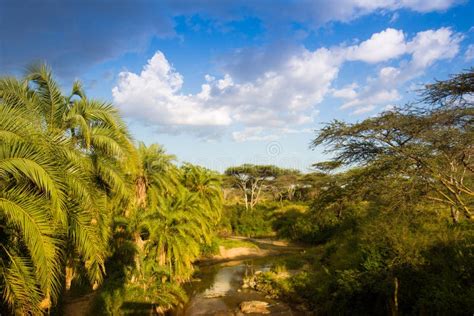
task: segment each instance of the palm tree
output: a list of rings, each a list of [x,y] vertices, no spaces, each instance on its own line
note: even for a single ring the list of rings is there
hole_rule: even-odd
[[[202,204],[202,210],[203,214],[211,223],[215,225],[219,222],[221,215],[223,199],[222,184],[221,178],[217,173],[205,168],[189,164],[182,165],[182,184],[191,192],[195,192]]]
[[[161,204],[157,209],[149,211],[143,222],[143,226],[147,228],[149,235],[146,245],[146,259],[158,262],[160,266],[166,267],[171,280],[180,281],[187,279],[191,274],[193,270],[192,264],[196,259],[200,252],[200,244],[203,239],[208,237],[209,229],[205,226],[209,223],[201,216],[201,205],[198,196],[181,187],[174,196],[164,199]]]
[[[54,159],[54,154],[49,150],[51,138],[38,132],[37,125],[30,121],[30,114],[22,109],[8,108],[2,105],[0,109],[0,204],[1,246],[0,253],[3,296],[10,309],[20,314],[29,310],[39,313],[41,300],[57,296],[60,286],[59,279],[60,253],[61,241],[59,232],[64,229],[66,218],[65,205],[66,199],[64,177],[58,172],[62,166],[61,161]]]
[[[174,193],[178,185],[178,170],[173,162],[176,158],[172,155],[166,154],[164,148],[157,144],[153,144],[147,147],[143,142],[140,142],[137,149],[140,162],[140,167],[135,179],[136,187],[136,192],[137,206],[143,208],[149,207],[156,208],[161,197]]]
[[[47,66],[36,66],[31,68],[23,81],[12,78],[0,78],[0,183],[0,219],[2,244],[1,261],[2,285],[5,301],[11,310],[20,313],[26,309],[36,311],[49,307],[58,297],[63,276],[62,263],[66,262],[66,287],[69,287],[77,265],[83,265],[91,284],[99,284],[102,279],[109,234],[110,210],[109,205],[112,199],[128,199],[127,184],[125,180],[126,164],[135,158],[134,148],[124,123],[114,108],[110,105],[87,99],[79,83],[74,83],[71,95],[64,97]]]
[[[149,233],[149,237],[146,244],[146,255],[148,259],[158,261],[160,265],[166,267],[171,279],[179,282],[187,279],[193,271],[193,263],[199,255],[202,243],[209,243],[213,235],[213,229],[220,217],[222,198],[219,179],[216,174],[206,169],[187,164],[181,168],[181,184],[173,196],[167,196],[160,200],[160,203],[156,209],[149,209],[144,219],[143,224]]]
[[[162,147],[155,144],[147,146],[140,142],[138,149],[141,167],[135,178],[136,188],[136,209],[140,210],[130,217],[130,222],[134,224],[134,241],[138,251],[135,257],[137,276],[133,278],[134,282],[141,279],[143,272],[141,268],[150,260],[157,263],[166,269],[168,278],[178,281],[186,279],[192,271],[192,263],[198,257],[202,243],[209,242],[213,234],[212,229],[220,217],[222,198],[219,179],[216,174],[206,169],[186,164],[180,170],[173,164],[174,156],[166,154]]]

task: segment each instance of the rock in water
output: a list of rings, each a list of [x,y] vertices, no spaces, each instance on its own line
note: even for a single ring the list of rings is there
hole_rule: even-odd
[[[240,304],[240,310],[244,313],[249,314],[247,313],[252,313],[269,314],[270,310],[268,308],[269,303],[261,301],[245,301]]]

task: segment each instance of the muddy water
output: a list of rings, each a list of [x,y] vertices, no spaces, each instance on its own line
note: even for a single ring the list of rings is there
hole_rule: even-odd
[[[239,306],[241,302],[255,300],[268,302],[271,315],[303,315],[293,310],[286,304],[282,302],[267,298],[262,293],[249,289],[241,289],[242,281],[243,277],[253,274],[256,270],[263,271],[268,271],[276,262],[281,261],[281,257],[267,257],[250,260],[235,261],[200,267],[200,270],[195,274],[196,281],[192,282],[186,288],[189,297],[189,301],[184,307],[179,310],[175,311],[174,315],[178,316],[189,315],[240,315]]]

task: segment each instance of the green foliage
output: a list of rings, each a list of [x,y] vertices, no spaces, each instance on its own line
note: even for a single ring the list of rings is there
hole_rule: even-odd
[[[271,188],[282,187],[276,184],[276,180],[280,178],[287,178],[283,182],[285,187],[290,186],[288,187],[293,188],[290,182],[290,178],[296,178],[300,171],[289,169],[283,169],[273,165],[263,165],[243,164],[244,165],[226,168],[225,174],[231,187],[238,189],[243,197],[243,202],[247,210],[252,209],[257,205],[260,200],[262,193],[262,191],[267,184],[272,183]],[[291,196],[294,190],[290,190]]]
[[[140,142],[135,149],[125,124],[112,105],[87,98],[79,82],[75,82],[70,95],[63,95],[49,68],[41,65],[30,68],[24,79],[0,78],[0,228],[0,288],[3,298],[1,307],[14,314],[40,314],[53,306],[64,292],[72,286],[77,289],[87,283],[95,288],[102,282],[106,267],[111,271],[101,294],[110,314],[116,312],[133,300],[145,297],[145,303],[165,309],[185,298],[178,283],[188,279],[193,270],[192,262],[199,256],[202,246],[209,245],[214,235],[214,229],[221,217],[222,197],[220,177],[212,171],[188,164],[180,168],[173,164],[174,156],[167,155],[160,145],[147,146]]]
[[[42,65],[30,68],[24,79],[0,78],[0,224],[3,229],[1,233],[0,265],[1,273],[0,286],[6,306],[12,313],[22,314],[27,311],[37,315],[56,302],[63,289],[64,277],[66,290],[74,277],[79,278],[84,274],[91,284],[98,284],[102,281],[110,226],[111,208],[107,207],[108,202],[127,198],[124,167],[125,157],[133,156],[133,147],[124,123],[112,106],[87,99],[79,84],[75,84],[69,96],[64,96],[48,68]],[[71,273],[65,277],[64,271],[67,267]]]
[[[221,239],[218,238],[214,236],[210,242],[209,243],[205,243],[201,245],[201,250],[200,255],[203,257],[212,257],[213,255],[217,255],[219,252],[219,247],[221,244]]]
[[[297,240],[301,237],[302,231],[304,228],[300,226],[307,221],[301,221],[307,209],[307,205],[294,204],[290,204],[280,208],[274,213],[272,225],[273,228],[276,232],[278,237],[281,238],[291,240]]]
[[[164,312],[174,306],[183,302],[186,298],[180,284],[189,279],[194,270],[193,263],[200,255],[213,253],[216,247],[214,229],[221,216],[222,198],[220,179],[213,171],[187,164],[178,169],[173,163],[174,157],[169,155],[158,145],[146,146],[140,143],[138,152],[140,161],[139,166],[133,173],[133,182],[135,186],[135,199],[127,204],[126,216],[116,216],[113,243],[114,255],[108,263],[111,269],[116,272],[102,290],[99,299],[95,305],[100,312],[120,314],[135,313]]]
[[[395,277],[398,284],[398,309],[401,314],[435,313],[440,314],[466,314],[472,307],[474,285],[472,281],[473,271],[471,262],[474,258],[472,236],[474,228],[471,224],[461,229],[442,222],[433,221],[430,217],[420,214],[416,216],[390,218],[386,214],[357,219],[356,227],[357,234],[339,232],[324,247],[325,253],[317,262],[313,262],[313,270],[303,276],[296,276],[290,279],[293,294],[300,293],[306,304],[320,313],[327,314],[351,312],[357,314],[369,314],[390,313],[393,308],[394,283]],[[438,236],[445,236],[446,240],[440,240]]]
[[[263,205],[259,205],[252,210],[251,212],[245,209],[245,207],[238,205],[231,206],[226,206],[224,210],[224,217],[228,219],[233,233],[241,236],[252,237],[263,237],[273,235],[273,230],[271,224],[271,215],[276,206],[270,207]]]
[[[239,241],[218,240],[216,232],[254,237],[274,236],[318,246],[297,258],[279,262],[269,271],[256,276],[256,289],[271,295],[301,303],[321,314],[463,314],[471,314],[474,309],[474,291],[473,154],[474,126],[472,70],[426,87],[421,97],[426,106],[405,106],[352,124],[335,120],[319,131],[312,146],[328,145],[334,160],[313,164],[320,171],[306,174],[273,166],[244,165],[230,168],[222,176],[210,170],[189,164],[177,168],[175,158],[158,145],[133,144],[125,123],[112,105],[88,98],[79,82],[74,82],[70,94],[63,94],[49,67],[38,65],[30,68],[24,78],[0,77],[0,289],[2,296],[0,308],[10,314],[43,314],[52,308],[72,286],[77,294],[86,286],[96,288],[106,279],[98,294],[94,311],[99,314],[162,313],[187,299],[180,285],[191,278],[197,257],[216,253],[220,247],[253,246]],[[224,194],[229,204],[223,207]]]
[[[270,223],[279,237],[319,246],[316,254],[306,255],[311,263],[310,267],[284,281],[277,278],[275,271],[264,273],[258,276],[261,291],[297,302],[302,302],[319,314],[394,314],[467,314],[474,308],[473,247],[473,225],[472,218],[474,173],[473,162],[473,74],[472,70],[446,81],[429,85],[422,94],[424,105],[400,107],[363,121],[350,124],[336,120],[319,131],[313,146],[326,145],[334,160],[313,164],[319,172],[296,177],[277,175],[266,183],[259,212],[248,218],[236,207],[230,208],[231,225],[234,231],[257,236],[264,222]],[[293,187],[292,197],[299,201],[312,200],[308,210],[293,206],[283,207],[283,202],[291,200],[282,189],[285,185]],[[280,207],[273,207],[271,201],[280,202]]]
[[[320,314],[353,314],[357,315],[378,314],[417,314],[462,315],[472,313],[474,306],[474,267],[472,205],[473,170],[472,166],[473,130],[473,114],[472,99],[466,98],[474,92],[471,72],[429,86],[423,96],[429,107],[406,107],[393,110],[354,124],[336,121],[329,124],[320,131],[313,145],[328,145],[335,158],[330,162],[315,165],[328,174],[320,179],[321,189],[317,194],[308,212],[303,214],[289,213],[282,220],[289,225],[277,227],[292,238],[318,243],[322,253],[312,264],[309,270],[298,274],[289,280],[290,297],[298,293],[308,307]],[[358,166],[341,173],[329,174],[336,166]],[[463,213],[465,220],[458,218]]]
[[[258,248],[258,246],[254,243],[246,240],[232,239],[219,239],[218,244],[219,246],[223,246],[226,249],[236,248],[240,247],[251,248]]]

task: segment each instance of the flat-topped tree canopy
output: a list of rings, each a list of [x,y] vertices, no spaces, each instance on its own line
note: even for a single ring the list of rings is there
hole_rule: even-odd
[[[246,164],[242,164],[244,165],[233,167],[229,167],[225,172],[226,175],[241,178],[241,177],[246,178],[265,179],[274,178],[281,174],[286,170],[273,165],[262,165]]]
[[[247,209],[252,209],[258,202],[262,188],[266,182],[273,181],[279,176],[300,173],[297,170],[281,168],[273,165],[265,165],[243,164],[244,165],[228,168],[224,174],[232,178],[232,185],[240,189],[244,197],[244,202]]]
[[[335,120],[320,130],[312,143],[313,148],[322,145],[327,147],[326,152],[334,155],[333,163],[349,166],[354,165],[376,165],[385,170],[392,170],[398,173],[405,172],[407,176],[416,177],[423,181],[438,194],[432,198],[448,205],[468,218],[473,219],[471,200],[474,191],[472,181],[474,169],[474,149],[472,141],[474,137],[474,109],[472,100],[468,97],[474,93],[474,69],[469,72],[455,76],[451,79],[430,85],[421,93],[426,103],[398,107],[360,122],[350,123]]]

